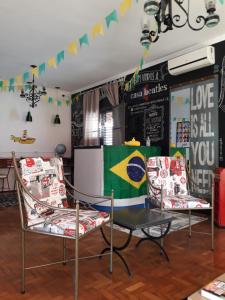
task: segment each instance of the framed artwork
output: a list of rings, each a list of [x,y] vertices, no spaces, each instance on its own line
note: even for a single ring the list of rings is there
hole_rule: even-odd
[[[182,122],[177,122],[176,135],[176,147],[190,147],[190,122],[188,121],[184,121]]]

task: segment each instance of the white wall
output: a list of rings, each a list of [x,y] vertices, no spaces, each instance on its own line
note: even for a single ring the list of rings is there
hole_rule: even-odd
[[[31,108],[24,98],[19,97],[19,92],[11,93],[13,92],[0,92],[0,157],[11,157],[11,151],[15,151],[18,157],[23,156],[41,155],[48,156],[53,155],[54,153],[55,146],[60,143],[65,144],[67,149],[65,157],[71,157],[71,105],[67,106],[64,102],[61,107],[57,107],[57,103],[48,103],[48,100],[41,99],[37,104],[37,107]],[[28,137],[36,138],[36,141],[32,144],[21,144],[10,139],[10,135],[21,137],[23,130],[27,130]],[[54,89],[47,89],[47,96],[53,96],[55,100],[58,92]],[[53,124],[54,118],[56,114],[59,114],[62,123],[58,125]],[[28,111],[30,111],[33,119],[33,122],[26,122],[26,116]],[[58,93],[59,96],[63,94],[68,95],[68,93],[60,90]]]

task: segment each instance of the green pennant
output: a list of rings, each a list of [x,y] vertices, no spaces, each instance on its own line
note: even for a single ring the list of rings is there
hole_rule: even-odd
[[[39,67],[39,73],[41,76],[44,72],[45,73],[46,64],[45,63],[41,63],[43,64],[39,65],[38,69]]]
[[[57,105],[58,107],[62,106],[62,101],[61,100],[57,100]]]
[[[0,81],[0,87],[2,90],[3,86],[3,81]]]
[[[140,63],[140,69],[142,70],[144,62],[144,58],[142,56]]]
[[[9,92],[12,92],[10,91],[14,92],[15,88],[14,90],[14,85],[15,79],[13,78],[12,77],[9,81]]]
[[[23,75],[23,81],[25,82],[29,80],[30,73],[29,72],[25,72]]]
[[[118,22],[118,19],[117,12],[118,11],[114,10],[107,16],[106,15],[106,19],[105,17],[107,27],[108,29],[112,21]]]
[[[31,85],[29,84],[25,84],[24,87],[25,92],[26,91],[31,89]]]
[[[49,97],[48,99],[48,103],[53,103],[53,97]]]
[[[224,4],[224,0],[219,0],[222,5]]]
[[[64,51],[62,51],[58,53],[56,57],[56,60],[58,66],[61,62],[62,61],[64,60]]]
[[[70,100],[68,98],[66,101],[66,105],[69,106]]]
[[[85,34],[79,39],[80,47],[82,47],[82,45],[89,45],[89,41],[88,36],[89,35]]]

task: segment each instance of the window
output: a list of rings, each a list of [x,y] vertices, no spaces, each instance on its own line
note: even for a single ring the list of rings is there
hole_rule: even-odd
[[[107,111],[102,113],[100,113],[99,132],[99,137],[101,138],[103,145],[113,145],[113,114],[112,109],[111,111]]]

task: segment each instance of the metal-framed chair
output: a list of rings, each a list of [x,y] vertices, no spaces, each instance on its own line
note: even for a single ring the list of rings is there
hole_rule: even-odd
[[[209,210],[211,218],[211,232],[206,234],[211,234],[211,249],[214,250],[214,178],[212,181],[212,188],[208,194],[198,194],[198,186],[191,177],[187,168],[186,163],[184,158],[179,158],[163,156],[161,157],[149,157],[146,161],[146,171],[148,186],[148,196],[147,201],[151,208],[158,208],[162,211],[188,211],[189,217],[189,236],[190,238],[192,233],[191,222],[191,215],[192,211],[198,211]]]
[[[4,159],[0,159],[0,180],[2,188],[1,189],[2,192],[5,191],[5,186],[7,189],[7,191],[10,191],[9,176],[12,165],[12,159],[8,158],[2,158]],[[5,184],[6,182],[6,186]]]
[[[111,196],[91,195],[77,190],[70,182],[66,181],[70,191],[66,190],[63,172],[63,166],[62,159],[54,157],[48,160],[40,158],[25,158],[20,161],[20,171],[18,168],[15,153],[12,151],[13,162],[16,178],[16,187],[19,205],[21,225],[22,264],[21,281],[21,293],[25,293],[25,271],[46,265],[32,266],[30,267],[25,266],[25,234],[30,233],[41,234],[56,237],[63,239],[63,257],[62,261],[52,262],[47,265],[52,265],[65,262],[74,261],[74,299],[78,300],[78,261],[83,257],[79,257],[79,240],[98,228],[110,223],[110,251],[105,255],[109,255],[109,271],[112,272],[112,259],[113,249],[112,245],[113,237],[113,207],[114,203],[113,192]],[[67,258],[66,253],[66,239],[74,240],[74,258]],[[102,212],[95,209],[94,206],[102,202],[110,204],[110,213]],[[68,198],[73,199],[73,208],[68,208]],[[100,254],[90,257],[101,256]]]

